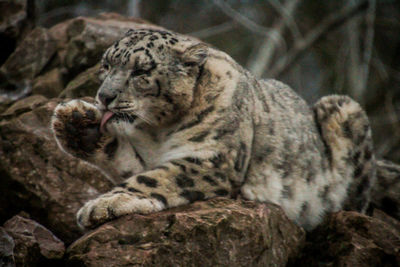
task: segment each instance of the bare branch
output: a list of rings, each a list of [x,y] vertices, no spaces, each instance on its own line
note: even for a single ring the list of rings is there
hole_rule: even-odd
[[[360,26],[361,18],[358,17],[351,20],[347,23],[346,32],[346,36],[348,39],[348,43],[347,47],[348,53],[346,62],[345,69],[347,69],[348,88],[347,93],[358,101],[360,101],[359,95],[361,95],[362,87],[362,82],[363,78],[360,67],[361,63],[360,54],[361,56],[360,47],[360,42],[361,30]],[[355,6],[354,0],[350,0],[348,6]]]
[[[284,21],[291,32],[294,38],[294,39],[301,38],[302,38],[302,35],[293,17],[293,12],[288,12],[288,9],[284,8],[281,3],[277,0],[269,0],[269,4],[275,9],[284,20]]]
[[[348,93],[358,101],[362,103],[365,101],[364,97],[366,92],[373,45],[375,12],[376,4],[376,0],[369,0],[369,7],[366,13],[365,19],[367,28],[365,34],[361,34],[361,19],[356,19],[349,22],[347,29],[347,35],[349,39],[350,59],[350,63],[347,67],[349,73],[348,78],[349,82]],[[366,36],[363,40],[364,44],[364,52],[360,51],[361,47],[359,42],[362,40],[361,36]],[[354,0],[350,1],[350,5],[354,5]]]
[[[348,56],[348,52],[347,45],[343,43],[339,44],[339,48],[337,54],[337,58],[336,63],[333,67],[331,74],[335,75],[335,77],[333,87],[333,92],[343,93],[344,83],[345,85],[345,79],[346,75],[344,75],[343,70],[345,70],[346,66],[346,59]]]
[[[247,18],[247,17],[236,11],[229,5],[222,0],[214,0],[213,2],[223,13],[231,18],[239,24],[248,30],[257,34],[269,37],[276,41],[284,41],[282,37],[277,33],[273,29],[262,26]]]
[[[277,49],[281,48],[277,42],[273,42],[269,37],[265,37],[262,43],[257,52],[251,59],[251,60],[247,65],[250,71],[257,77],[261,77],[264,72],[269,69],[271,63],[273,58],[277,51]],[[281,8],[287,11],[287,17],[291,17],[295,9],[300,1],[298,0],[290,0]],[[288,24],[284,18],[283,18],[274,24],[273,29],[279,36],[282,36],[286,25]]]
[[[384,64],[379,56],[374,56],[372,59],[372,63],[374,67],[379,75],[379,76],[383,81],[387,82],[389,80],[390,74],[389,76],[389,71],[387,70],[387,66]]]
[[[235,28],[235,24],[233,22],[229,21],[224,23],[207,28],[195,32],[189,33],[188,34],[188,35],[196,37],[200,39],[203,39],[212,36],[217,35],[222,33],[227,32]]]
[[[400,119],[397,114],[395,106],[393,104],[393,92],[388,92],[385,97],[385,101],[384,105],[388,120],[390,121],[391,128],[393,129],[393,133],[399,133],[400,131]],[[400,141],[400,135],[396,134],[394,134],[391,138],[387,138],[386,140],[377,150],[378,155],[384,155],[388,153],[393,147],[394,145],[399,143]]]
[[[364,90],[363,91],[365,92],[367,85],[369,74],[370,62],[371,62],[373,46],[374,34],[374,25],[376,13],[376,0],[369,0],[369,8],[367,12],[366,19],[367,30],[366,31],[365,45],[364,46],[365,48],[363,58],[363,70],[364,82],[363,86]]]
[[[301,40],[296,40],[293,47],[285,56],[281,57],[269,72],[269,76],[273,77],[277,77],[287,71],[292,64],[308,49],[315,43],[319,40],[329,32],[345,23],[351,18],[368,8],[368,1],[360,1],[357,5],[349,7],[344,8],[338,12],[329,16],[325,19],[317,26],[312,30]]]

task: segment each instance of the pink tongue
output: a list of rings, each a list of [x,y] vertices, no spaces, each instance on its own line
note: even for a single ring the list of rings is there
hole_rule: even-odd
[[[104,133],[105,132],[105,128],[104,127],[107,122],[114,114],[114,113],[110,111],[106,111],[103,115],[100,126],[100,131]]]

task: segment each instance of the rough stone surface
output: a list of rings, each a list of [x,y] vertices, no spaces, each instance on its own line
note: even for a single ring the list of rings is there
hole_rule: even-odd
[[[384,212],[378,209],[375,209],[374,208],[372,217],[373,217],[382,221],[394,228],[400,233],[400,222],[394,218],[390,216]],[[399,245],[400,247],[400,244]]]
[[[10,219],[4,224],[4,228],[13,239],[15,243],[14,254],[15,261],[17,266],[38,266],[40,262],[44,262],[48,260],[59,260],[63,257],[65,250],[64,243],[51,233],[51,232],[41,225],[34,221],[17,215]]]
[[[17,116],[27,111],[29,111],[47,102],[47,98],[41,95],[34,95],[27,97],[16,102],[0,115],[3,118],[9,118]]]
[[[67,30],[70,25],[76,19],[70,19],[63,22],[57,24],[51,27],[48,31],[50,35],[56,42],[57,49],[56,66],[58,67],[63,66],[63,64],[65,57],[69,39],[67,32]]]
[[[0,218],[8,218],[22,210],[28,211],[34,219],[45,226],[67,243],[71,242],[82,234],[76,224],[75,215],[78,209],[88,200],[93,198],[101,192],[105,192],[111,188],[112,184],[100,171],[91,166],[64,153],[58,148],[50,131],[49,124],[52,113],[59,100],[54,99],[33,108],[32,110],[26,109],[24,113],[10,119],[0,117],[0,203],[10,203],[6,205],[0,205]],[[24,99],[16,103],[15,106],[20,106],[19,102],[26,102],[22,105],[26,107],[32,106]]]
[[[30,17],[28,13],[27,0],[1,0],[0,5],[0,66],[14,50],[19,40],[27,31],[31,29],[33,25],[33,21]]]
[[[149,215],[129,215],[101,226],[93,231],[88,233],[70,246],[68,250],[69,264],[89,266],[214,266],[285,266],[288,259],[296,255],[304,242],[304,231],[295,225],[286,217],[281,209],[275,205],[225,199],[214,199],[198,203]]]
[[[47,29],[41,28],[39,27],[30,32],[2,66],[0,70],[5,77],[11,82],[16,83],[21,83],[21,81],[32,80],[37,74],[38,75],[56,51],[56,44],[49,34]]]
[[[14,240],[13,239],[7,232],[3,227],[0,227],[0,266],[5,267],[10,267],[15,266],[15,263],[13,251],[15,246]]]
[[[400,166],[388,161],[383,160],[379,160],[377,163],[377,181],[375,185],[372,190],[372,195],[371,200],[374,206],[377,207],[398,220],[400,220],[400,175],[399,177],[400,170]],[[385,194],[380,193],[385,191]]]
[[[324,223],[315,230],[307,235],[307,244],[301,255],[291,266],[400,266],[400,232],[390,225],[381,220],[363,215],[356,212],[350,212],[342,211],[333,214],[326,219]]]
[[[32,92],[34,94],[40,94],[49,98],[56,97],[57,97],[60,92],[64,89],[63,83],[62,72],[59,68],[55,68],[50,71],[40,76],[36,77],[33,83]]]
[[[69,82],[65,89],[63,90],[59,96],[61,98],[78,98],[86,96],[90,96],[95,97],[97,91],[101,83],[98,77],[98,72],[100,65],[96,64],[95,66],[88,69],[80,74],[75,78]]]

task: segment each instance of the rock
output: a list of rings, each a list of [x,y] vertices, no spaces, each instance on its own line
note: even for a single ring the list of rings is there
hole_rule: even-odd
[[[284,266],[289,259],[296,255],[303,244],[305,235],[303,230],[295,225],[286,217],[281,209],[275,205],[219,198],[193,204],[148,215],[129,215],[103,225],[87,234],[72,244],[68,249],[69,265],[88,266],[221,266]]]
[[[384,212],[378,209],[374,209],[373,212],[373,217],[382,221],[389,225],[395,229],[400,233],[400,222],[394,218],[388,215]]]
[[[1,114],[1,117],[6,117],[6,118],[14,116],[16,116],[25,112],[30,111],[46,102],[47,102],[47,98],[41,95],[33,95],[28,97],[27,97],[16,102],[12,105],[5,111]]]
[[[98,72],[100,65],[96,64],[95,66],[88,69],[80,74],[75,78],[69,82],[65,89],[63,90],[59,96],[61,98],[78,98],[86,96],[90,96],[95,97],[97,91],[101,84],[101,82],[98,77]]]
[[[15,266],[15,262],[13,252],[15,245],[13,238],[11,237],[3,227],[0,227],[0,266],[5,267],[11,267]]]
[[[35,94],[40,94],[45,96],[49,98],[56,97],[57,97],[64,88],[63,84],[63,80],[61,71],[59,68],[55,68],[50,71],[40,76],[36,77],[33,83],[32,93]]]
[[[67,30],[69,26],[74,20],[75,19],[70,19],[63,22],[57,24],[51,27],[48,31],[50,35],[56,42],[57,49],[58,65],[62,65],[64,61],[67,47],[69,39],[67,32]]]
[[[10,219],[4,224],[4,228],[13,239],[15,243],[14,254],[15,261],[17,266],[41,266],[37,263],[43,263],[49,260],[61,260],[65,251],[64,243],[51,233],[51,232],[41,225],[34,221],[17,215]]]
[[[54,40],[53,41],[45,28],[36,28],[27,35],[13,53],[8,58],[0,69],[0,94],[1,92],[0,102],[10,102],[21,98],[29,94],[32,90],[32,81],[34,77],[40,73],[53,56],[56,50],[56,46]]]
[[[135,20],[124,18],[121,16],[114,14],[104,14],[97,18],[89,18],[79,17],[70,22],[67,29],[68,42],[64,65],[74,73],[78,73],[98,63],[106,48],[107,48],[114,42],[120,38],[130,29],[146,28],[163,29],[157,26],[146,23],[142,20]]]
[[[20,38],[28,31],[33,27],[33,21],[32,14],[33,8],[27,5],[27,0],[4,0],[0,2],[0,66],[14,50]]]
[[[301,255],[291,266],[400,266],[400,232],[388,224],[378,219],[366,216],[356,212],[341,211],[333,214],[328,217],[325,222],[307,236],[306,246]]]
[[[400,165],[395,164],[389,161],[383,160],[377,160],[377,181],[372,189],[372,194],[371,201],[373,206],[383,211],[387,214],[399,220],[400,220]]]
[[[48,30],[39,27],[30,32],[17,48],[10,56],[3,65],[0,70],[11,82],[19,82],[22,80],[30,80],[40,73],[43,68],[54,54],[56,50],[56,42],[49,36]]]
[[[58,148],[49,127],[50,117],[59,100],[53,99],[36,106],[30,103],[26,98],[17,102],[14,106],[32,106],[32,109],[10,119],[3,119],[0,124],[0,203],[10,203],[6,205],[0,205],[0,218],[9,218],[20,211],[25,210],[37,221],[53,232],[66,243],[70,243],[80,236],[81,232],[76,223],[75,215],[79,208],[88,200],[92,199],[100,193],[105,192],[111,188],[112,182],[97,169],[79,160],[67,155]]]

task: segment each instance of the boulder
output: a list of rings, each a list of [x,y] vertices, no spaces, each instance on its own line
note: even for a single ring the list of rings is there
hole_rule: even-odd
[[[15,266],[15,263],[13,251],[15,246],[14,240],[13,239],[7,232],[3,227],[0,227],[0,266],[5,267],[11,267]]]
[[[30,32],[2,66],[0,70],[5,77],[12,83],[19,84],[23,81],[31,81],[36,75],[40,73],[45,66],[49,61],[56,51],[56,42],[51,37],[46,29],[38,27]]]
[[[39,94],[45,96],[49,98],[57,97],[62,90],[64,89],[63,80],[62,70],[59,68],[55,68],[35,78],[33,82],[32,93],[33,94]]]
[[[13,239],[15,244],[13,251],[16,265],[19,266],[42,266],[46,263],[52,262],[54,263],[61,260],[65,251],[64,243],[43,226],[32,220],[16,215],[4,224],[4,228]]]
[[[0,103],[10,103],[23,97],[30,94],[32,90],[33,79],[39,74],[48,63],[56,51],[56,45],[54,41],[49,35],[47,30],[43,28],[36,28],[29,33],[21,42],[0,68]]]
[[[33,6],[28,5],[27,0],[4,0],[0,2],[0,66],[14,50],[18,42],[24,35],[28,31],[33,27]]]
[[[65,89],[60,93],[59,98],[78,98],[88,96],[94,97],[98,89],[101,84],[101,82],[98,76],[98,72],[99,70],[100,64],[96,64],[96,65],[86,70],[80,74],[76,76],[73,80],[69,82]]]
[[[387,214],[399,220],[400,220],[400,165],[395,164],[392,162],[384,160],[377,160],[377,177],[376,182],[373,188],[371,194],[372,194],[371,201],[373,206],[383,211]]]
[[[382,221],[389,225],[395,229],[400,233],[400,221],[399,221],[394,218],[390,216],[384,212],[378,209],[375,209],[374,208],[372,217],[373,217]]]
[[[312,232],[308,234],[306,245],[299,258],[289,266],[393,266],[400,266],[400,232],[392,226],[379,219],[371,217],[355,212],[342,211],[333,214],[328,217],[323,224],[319,226]]]
[[[47,98],[41,95],[31,95],[16,102],[1,114],[1,118],[8,118],[15,117],[25,112],[32,110],[37,107],[47,102]]]
[[[60,100],[56,99],[45,101],[39,97],[31,97],[16,102],[10,109],[14,107],[14,114],[6,111],[6,116],[0,116],[0,203],[11,203],[7,205],[0,205],[0,218],[8,218],[23,210],[28,211],[33,218],[57,235],[66,243],[70,243],[80,236],[81,232],[76,223],[75,215],[78,210],[85,202],[110,189],[113,184],[109,178],[96,168],[66,154],[59,149],[49,127],[50,120],[53,110]]]
[[[285,266],[288,260],[297,255],[303,244],[305,235],[304,231],[289,220],[278,206],[247,201],[218,198],[148,215],[129,215],[105,224],[83,236],[68,248],[68,264],[82,266],[232,266]]]

